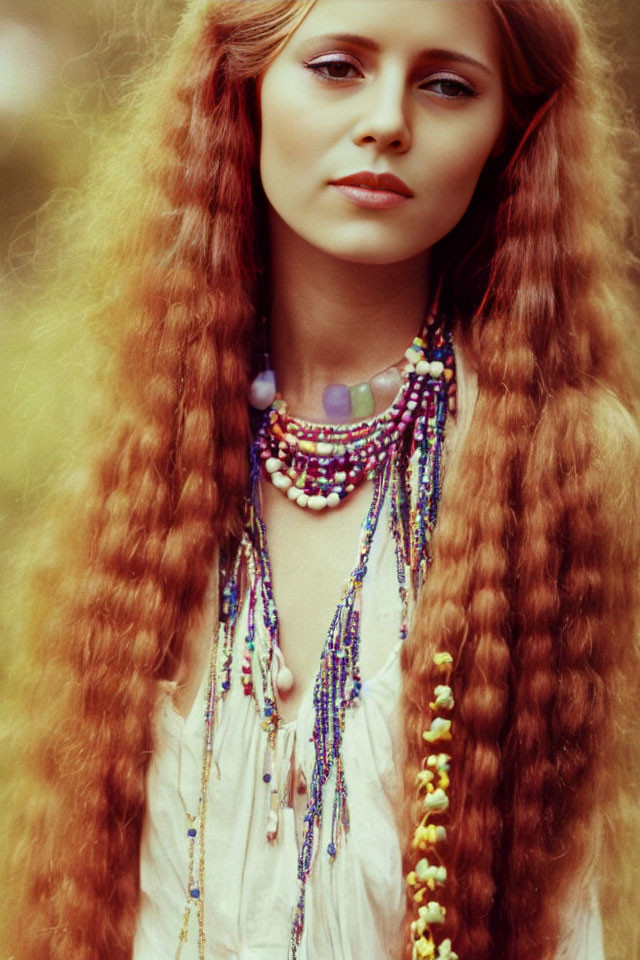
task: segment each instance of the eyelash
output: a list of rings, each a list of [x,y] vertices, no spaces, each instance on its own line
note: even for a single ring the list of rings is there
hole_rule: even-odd
[[[333,77],[321,72],[322,69],[338,64],[357,70],[357,66],[352,61],[336,58],[332,58],[314,62],[306,61],[303,65],[326,83],[342,83],[354,79],[354,77]],[[458,92],[454,95],[443,93],[436,94],[446,100],[459,100],[477,96],[477,92],[468,84],[454,76],[448,75],[433,76],[428,80],[429,84],[439,83],[454,86]]]

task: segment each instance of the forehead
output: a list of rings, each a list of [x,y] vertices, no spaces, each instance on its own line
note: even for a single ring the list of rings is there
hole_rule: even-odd
[[[319,37],[334,34],[356,34],[372,40],[383,50],[392,49],[409,57],[417,55],[425,49],[463,49],[466,54],[497,65],[499,57],[497,34],[492,16],[482,0],[317,0],[289,41],[296,47],[311,43]]]

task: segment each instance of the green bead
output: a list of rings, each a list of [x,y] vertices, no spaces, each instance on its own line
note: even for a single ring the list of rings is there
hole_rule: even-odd
[[[375,407],[374,396],[369,383],[361,383],[350,387],[349,391],[351,407],[351,413],[354,418],[365,418],[373,415]]]

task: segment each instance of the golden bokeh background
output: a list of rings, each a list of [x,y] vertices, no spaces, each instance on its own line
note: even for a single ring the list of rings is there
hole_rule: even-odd
[[[3,0],[0,16],[0,382],[2,386],[0,484],[0,596],[3,600],[2,638],[12,637],[9,620],[15,618],[13,560],[22,548],[33,518],[54,476],[64,464],[74,432],[68,428],[75,409],[89,400],[73,391],[66,367],[70,349],[63,329],[51,329],[41,305],[35,317],[30,306],[35,292],[45,284],[51,249],[41,243],[42,226],[57,203],[75,190],[81,181],[100,125],[113,113],[133,73],[142,67],[154,42],[171,34],[184,3],[174,0]],[[604,40],[619,65],[619,88],[636,103],[636,116],[640,115],[640,3],[636,0],[593,0]],[[7,639],[0,658],[0,700],[7,667],[14,655]]]

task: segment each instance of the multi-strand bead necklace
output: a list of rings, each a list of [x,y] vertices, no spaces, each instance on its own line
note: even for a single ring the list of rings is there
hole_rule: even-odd
[[[416,421],[425,411],[430,391],[437,384],[453,397],[455,389],[453,365],[447,365],[440,357],[443,348],[433,347],[433,359],[428,359],[426,340],[417,336],[405,353],[405,361],[402,377],[395,368],[401,388],[391,406],[378,416],[342,426],[315,424],[290,416],[285,401],[277,396],[269,411],[267,428],[261,432],[260,455],[272,483],[298,506],[316,511],[337,507],[365,478],[373,476],[386,461],[393,457],[408,426]]]
[[[277,693],[290,689],[293,679],[280,654],[278,612],[275,604],[265,527],[261,514],[260,482],[263,475],[295,503],[313,510],[335,509],[363,481],[372,480],[373,498],[362,528],[358,561],[344,588],[326,637],[313,693],[315,762],[309,783],[298,860],[298,898],[293,911],[289,956],[295,960],[304,928],[306,890],[316,841],[320,834],[327,802],[331,804],[331,827],[326,853],[331,860],[337,856],[341,839],[349,828],[348,788],[341,754],[347,711],[358,706],[362,684],[359,666],[361,593],[373,539],[385,502],[389,501],[389,527],[394,543],[401,610],[400,641],[407,636],[410,607],[427,572],[440,488],[440,463],[447,411],[455,409],[455,369],[450,333],[432,324],[406,351],[400,389],[392,405],[380,415],[348,425],[317,424],[291,417],[278,397],[265,414],[252,449],[252,487],[243,537],[236,555],[222,559],[220,570],[220,626],[212,650],[209,682],[205,702],[205,741],[198,814],[187,814],[189,884],[177,959],[187,938],[191,913],[195,911],[198,927],[199,960],[205,960],[204,899],[205,862],[204,843],[209,778],[212,764],[214,726],[219,706],[231,687],[237,623],[243,602],[247,605],[247,624],[239,673],[245,696],[252,698],[265,736],[264,782],[267,793],[266,841],[276,841],[283,785],[278,783],[274,757],[279,723]]]

